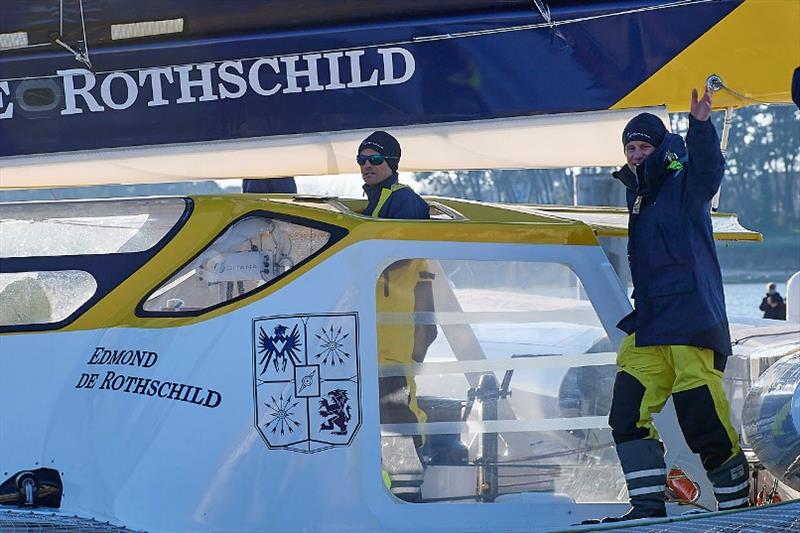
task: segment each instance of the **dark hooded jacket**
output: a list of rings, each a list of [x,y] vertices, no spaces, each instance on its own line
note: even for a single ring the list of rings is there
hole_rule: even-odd
[[[763,318],[769,319],[786,320],[786,306],[783,297],[777,292],[771,293],[767,292],[759,307],[760,310],[764,311]],[[773,307],[771,303],[778,304]]]
[[[688,345],[711,349],[726,356],[731,354],[730,336],[726,314],[721,273],[714,241],[709,205],[720,185],[724,171],[724,159],[721,153],[717,134],[711,121],[699,121],[690,116],[690,124],[686,142],[678,135],[667,133],[660,146],[645,159],[634,174],[626,165],[612,175],[626,185],[629,216],[628,256],[634,287],[634,311],[619,322],[618,327],[627,333],[636,333],[636,346],[671,345]],[[667,166],[673,158],[672,153],[684,164],[682,170],[669,170]],[[636,214],[637,197],[641,198]]]
[[[429,205],[409,187],[403,187],[393,191],[378,213],[373,213],[383,190],[390,188],[398,183],[398,177],[396,173],[379,183],[371,186],[367,185],[363,187],[368,199],[368,204],[363,214],[370,216],[377,216],[381,218],[404,219],[429,219]]]

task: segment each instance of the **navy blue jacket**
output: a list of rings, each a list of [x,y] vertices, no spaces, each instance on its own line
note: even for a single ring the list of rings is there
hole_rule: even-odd
[[[667,133],[661,145],[640,164],[635,175],[627,166],[612,174],[626,185],[629,216],[628,256],[634,287],[634,310],[616,326],[627,333],[636,333],[636,346],[671,345],[688,345],[711,349],[726,356],[731,354],[730,336],[726,314],[721,273],[714,242],[710,211],[710,202],[720,185],[724,171],[724,159],[721,153],[717,134],[711,121],[699,121],[690,116],[690,124],[686,142],[678,135]],[[685,162],[682,170],[667,170],[672,153]],[[641,197],[637,215],[635,207],[637,197]]]
[[[407,219],[429,219],[429,205],[409,187],[404,187],[392,193],[377,215],[380,218]],[[367,185],[362,186],[368,198],[368,204],[363,214],[371,216],[380,198],[382,190],[398,183],[398,174],[393,174],[380,183],[371,186]]]

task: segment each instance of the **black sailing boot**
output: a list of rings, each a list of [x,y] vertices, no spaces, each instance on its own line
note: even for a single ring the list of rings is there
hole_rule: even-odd
[[[645,518],[666,517],[665,500],[666,470],[663,445],[658,441],[650,439],[642,439],[621,443],[616,446],[618,455],[624,472],[630,500],[631,508],[627,513],[618,517],[607,517],[597,520],[587,521],[583,523],[606,523]]]
[[[707,474],[714,488],[714,492],[718,503],[718,511],[728,510],[749,507],[749,493],[750,489],[749,470],[744,454],[740,451],[737,455],[731,458],[717,468],[710,470]]]

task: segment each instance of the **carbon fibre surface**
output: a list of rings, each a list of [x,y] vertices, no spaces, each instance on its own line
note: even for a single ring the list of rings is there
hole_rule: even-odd
[[[780,504],[751,509],[705,514],[700,514],[674,517],[654,523],[645,525],[625,525],[620,523],[610,526],[585,529],[581,531],[616,531],[648,533],[782,533],[800,532],[800,501],[792,501]]]
[[[5,509],[0,509],[0,532],[15,532],[70,533],[85,532],[89,531],[100,533],[131,533],[135,531],[126,528],[113,525],[107,522],[102,522],[90,519],[63,515],[55,513]]]

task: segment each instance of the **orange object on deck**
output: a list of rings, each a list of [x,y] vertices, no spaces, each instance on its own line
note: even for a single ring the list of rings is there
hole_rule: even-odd
[[[667,477],[667,486],[674,496],[679,500],[690,502],[696,501],[700,494],[699,487],[678,467],[671,468]]]

